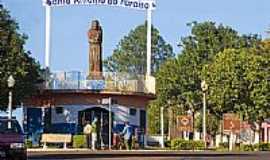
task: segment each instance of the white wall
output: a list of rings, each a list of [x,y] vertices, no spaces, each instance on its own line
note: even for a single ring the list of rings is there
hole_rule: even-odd
[[[74,123],[78,124],[78,115],[79,111],[81,111],[92,108],[96,107],[100,107],[108,110],[109,109],[105,106],[99,105],[61,105],[53,107],[52,109],[52,122],[53,124],[60,123]],[[118,105],[113,105],[112,108],[112,112],[114,113],[115,123],[119,124],[123,124],[125,121],[129,121],[131,123],[130,124],[138,126],[140,125],[140,109],[133,108],[137,110],[135,116],[131,116],[129,113],[129,107],[122,106]],[[57,115],[55,107],[59,107],[63,107],[63,114],[58,114]]]
[[[118,105],[115,105],[112,110],[113,110],[113,111],[115,115],[115,119],[116,123],[121,124],[123,124],[125,121],[129,121],[131,125],[134,125],[139,126],[140,124],[140,109],[129,107],[122,106]],[[129,113],[130,108],[135,109],[136,109],[136,114],[135,116],[131,116]]]
[[[74,123],[78,124],[78,115],[79,111],[86,110],[84,109],[89,109],[97,106],[91,105],[60,105],[52,108],[51,113],[52,113],[51,117],[51,121],[53,124],[60,123]],[[57,114],[55,108],[58,107],[63,107],[63,114]],[[102,107],[101,105],[100,107]]]

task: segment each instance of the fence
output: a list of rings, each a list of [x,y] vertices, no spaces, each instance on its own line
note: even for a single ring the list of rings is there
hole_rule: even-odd
[[[60,71],[62,72],[55,72],[51,73],[47,81],[48,83],[45,88],[47,89],[64,90],[72,89],[75,90],[102,90],[120,92],[135,92],[148,93],[147,89],[146,88],[146,80],[144,75],[140,75],[124,73],[114,73],[110,72],[94,73],[87,74],[83,72],[73,71],[68,72],[64,72]]]

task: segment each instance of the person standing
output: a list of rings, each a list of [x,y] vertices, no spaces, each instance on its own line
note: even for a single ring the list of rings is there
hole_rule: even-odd
[[[124,136],[125,146],[127,150],[131,150],[132,146],[132,138],[133,130],[132,126],[129,125],[129,122],[125,122],[125,126],[121,134],[122,135]]]
[[[87,121],[83,131],[86,137],[87,147],[87,148],[91,148],[90,147],[91,136],[90,136],[92,132],[92,126],[91,126],[89,121]]]
[[[92,127],[92,150],[95,150],[96,149],[97,135],[97,118],[95,117],[91,125]]]

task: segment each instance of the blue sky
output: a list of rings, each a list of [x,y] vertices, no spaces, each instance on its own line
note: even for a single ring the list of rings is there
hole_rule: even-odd
[[[104,33],[104,48],[103,53],[104,57],[111,55],[113,50],[116,46],[121,38],[127,34],[130,30],[143,23],[146,18],[146,12],[142,11],[126,9],[127,8],[115,8],[104,6],[75,6],[71,7],[65,7],[53,8],[52,13],[52,47],[51,68],[54,70],[78,70],[87,71],[88,65],[88,44],[86,35],[90,22],[94,19],[98,19],[103,27]],[[257,33],[265,37],[267,36],[265,32],[270,24],[270,0],[157,0],[157,8],[153,15],[153,23],[160,31],[165,40],[173,46],[175,54],[181,50],[177,47],[181,37],[190,34],[190,30],[186,25],[186,23],[194,21],[200,22],[209,20],[231,26],[242,34]],[[26,49],[31,51],[33,56],[43,65],[44,64],[45,40],[45,9],[42,5],[42,0],[0,0],[19,24],[21,31],[29,36],[26,45]]]

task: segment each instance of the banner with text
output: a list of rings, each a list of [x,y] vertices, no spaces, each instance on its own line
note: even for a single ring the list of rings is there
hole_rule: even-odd
[[[156,6],[156,0],[44,0],[43,3],[45,5],[52,6],[60,6],[79,5],[100,5],[113,6],[124,7],[134,9],[145,10],[152,9],[150,10],[155,10]]]

